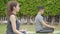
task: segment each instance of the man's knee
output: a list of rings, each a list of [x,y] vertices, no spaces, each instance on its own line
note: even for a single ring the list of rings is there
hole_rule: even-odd
[[[54,32],[54,28],[50,29],[53,31],[51,32]]]

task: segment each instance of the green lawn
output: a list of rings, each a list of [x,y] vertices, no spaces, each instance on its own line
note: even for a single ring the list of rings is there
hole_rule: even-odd
[[[20,29],[25,28],[26,28],[28,32],[29,31],[35,31],[34,25],[21,25],[20,27],[22,28]],[[6,24],[0,24],[0,34],[5,34],[6,32]],[[60,26],[56,26],[55,32],[56,31],[60,31]]]

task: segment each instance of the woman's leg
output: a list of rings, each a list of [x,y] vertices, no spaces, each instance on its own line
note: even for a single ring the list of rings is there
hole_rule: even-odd
[[[49,33],[47,34],[51,34],[53,33]]]
[[[26,34],[26,32],[21,32],[24,34]]]

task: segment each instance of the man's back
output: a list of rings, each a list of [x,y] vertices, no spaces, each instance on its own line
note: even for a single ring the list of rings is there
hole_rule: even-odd
[[[43,27],[41,23],[41,20],[43,20],[43,17],[39,14],[37,14],[36,18],[35,16],[35,21],[36,31],[39,31],[43,29]]]

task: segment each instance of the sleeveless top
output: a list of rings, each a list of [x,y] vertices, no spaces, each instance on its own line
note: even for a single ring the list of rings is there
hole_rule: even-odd
[[[7,20],[8,18],[7,29],[6,34],[17,34],[13,32],[11,23],[10,18],[11,15],[9,16],[8,16]],[[19,30],[20,23],[19,22],[18,18],[13,14],[11,14],[15,16],[16,20],[16,29]]]

